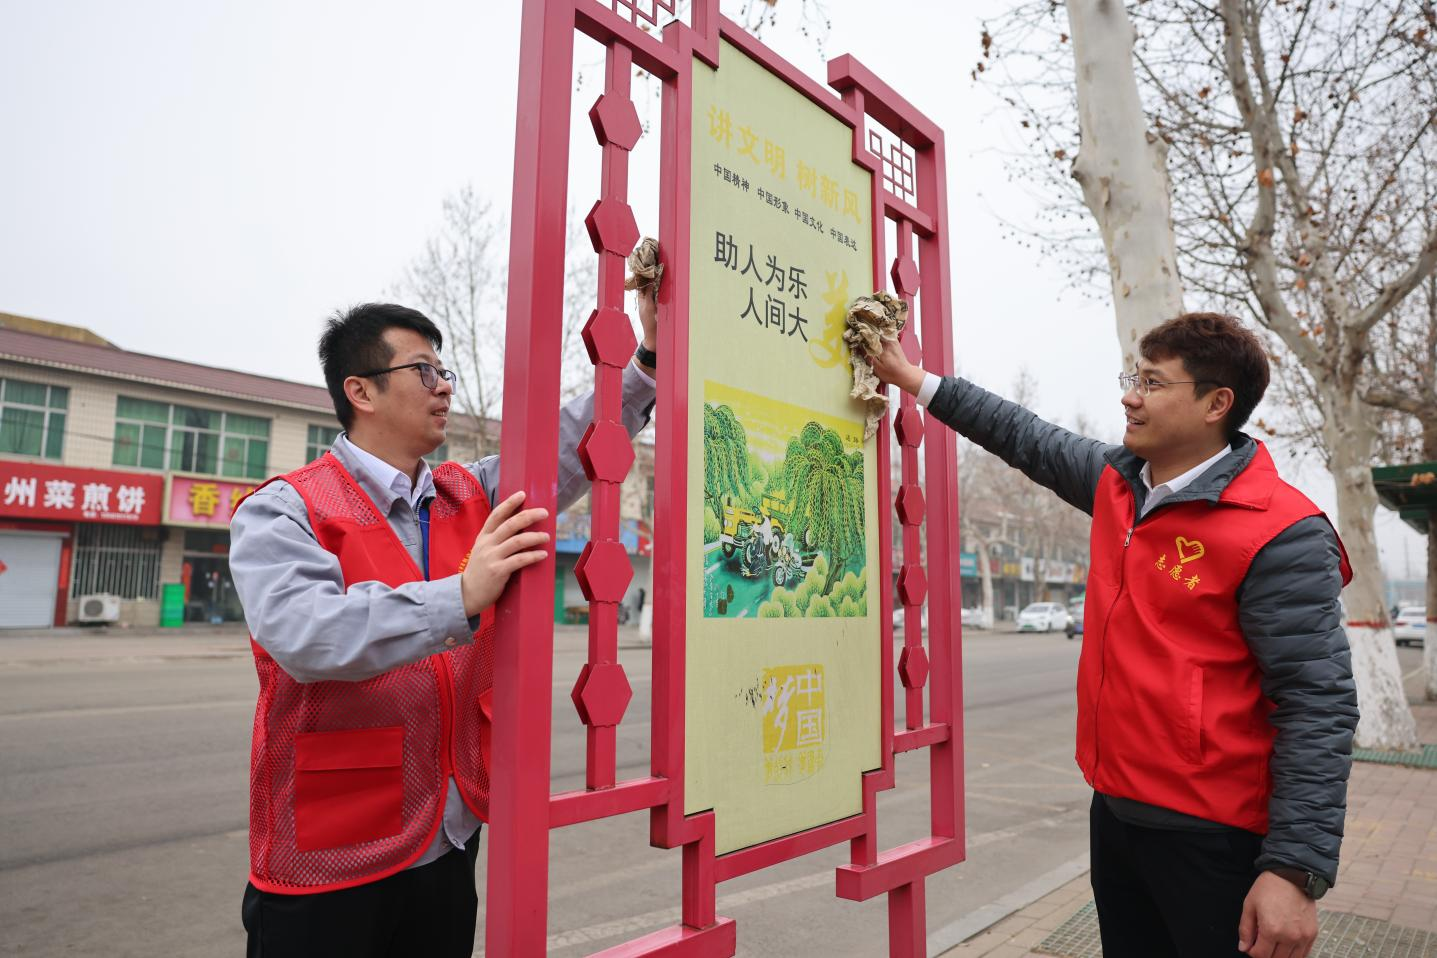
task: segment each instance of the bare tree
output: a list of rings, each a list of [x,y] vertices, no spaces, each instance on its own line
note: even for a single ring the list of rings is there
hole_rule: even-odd
[[[459,374],[455,397],[461,428],[454,431],[450,454],[477,458],[492,451],[498,432],[488,426],[501,415],[503,391],[502,375],[506,301],[508,228],[505,216],[469,185],[444,198],[440,226],[394,287],[394,294],[433,318],[445,336],[445,362]],[[597,299],[597,259],[580,217],[571,213],[566,248],[565,313],[563,337],[562,378],[565,399],[589,387],[592,374],[581,333]]]
[[[975,444],[961,439],[959,445],[959,478],[963,507],[960,511],[960,531],[963,538],[977,554],[983,613],[990,623],[995,620],[991,559],[1000,546],[1031,554],[1035,559],[1036,600],[1046,601],[1050,580],[1036,568],[1062,556],[1087,556],[1088,544],[1088,523],[1084,515],[1060,499],[1054,492],[1033,482]],[[1015,402],[1031,408],[1036,398],[1036,383],[1028,369],[1019,372],[1008,394]],[[1080,417],[1074,428],[1082,434],[1090,434],[1090,424]]]
[[[1437,461],[1437,274],[1429,276],[1409,301],[1414,322],[1390,331],[1394,340],[1376,355],[1396,358],[1391,364],[1374,361],[1375,370],[1365,397],[1369,403],[1395,411],[1407,422],[1418,424],[1416,430],[1388,430],[1388,461],[1399,463]],[[1437,639],[1432,638],[1430,624],[1437,611],[1437,523],[1429,519],[1427,537],[1426,608],[1429,622],[1428,637],[1424,644],[1425,698],[1437,701]],[[1437,210],[1427,210],[1427,220],[1437,220]]]
[[[1362,714],[1357,741],[1368,747],[1405,747],[1415,744],[1415,726],[1406,704],[1385,608],[1373,524],[1376,501],[1369,470],[1387,422],[1370,404],[1371,354],[1392,339],[1390,328],[1402,321],[1404,300],[1437,268],[1437,233],[1422,227],[1420,213],[1437,201],[1417,171],[1431,166],[1436,135],[1432,4],[1388,0],[1219,0],[1128,4],[1137,33],[1130,64],[1150,119],[1139,128],[1166,145],[1174,185],[1170,213],[1183,285],[1210,307],[1254,315],[1269,333],[1286,391],[1307,398],[1298,411],[1337,485],[1339,527],[1357,575],[1345,598]],[[1000,50],[1012,65],[994,72],[1023,124],[1042,144],[1048,181],[1063,199],[1047,225],[1046,240],[1063,249],[1078,273],[1091,277],[1100,268],[1092,238],[1074,240],[1063,219],[1087,188],[1066,180],[1060,162],[1080,143],[1087,152],[1091,134],[1073,91],[1121,71],[1091,68],[1094,57],[1119,58],[1124,45],[1106,34],[1106,50],[1093,46],[1076,12],[1120,6],[1099,0],[1069,0],[1065,30],[1056,3],[1025,3],[994,35],[984,34],[984,73]],[[1157,206],[1166,198],[1147,186],[1147,203]],[[1122,97],[1097,88],[1098,103]],[[1104,29],[1129,29],[1111,16]]]

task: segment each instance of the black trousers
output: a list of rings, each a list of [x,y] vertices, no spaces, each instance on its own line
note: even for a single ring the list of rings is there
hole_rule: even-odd
[[[1212,831],[1186,831],[1151,828],[1125,823],[1114,816],[1101,796],[1094,795],[1090,816],[1091,876],[1105,958],[1244,958],[1236,946],[1243,903],[1259,873],[1254,867],[1263,836],[1235,828]]]
[[[264,892],[247,883],[243,899],[242,920],[248,935],[247,958],[410,958],[416,956],[467,958],[473,953],[478,903],[474,877],[481,832],[476,830],[463,851],[455,849],[427,865],[402,871],[384,879],[352,888],[307,895],[287,895]]]

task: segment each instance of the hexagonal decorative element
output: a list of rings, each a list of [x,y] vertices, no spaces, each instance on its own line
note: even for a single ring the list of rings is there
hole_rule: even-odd
[[[610,307],[594,310],[581,333],[591,360],[596,365],[602,364],[618,368],[624,368],[633,356],[637,346],[637,339],[628,316],[621,310]]]
[[[627,257],[637,245],[639,240],[639,230],[631,208],[627,203],[612,199],[600,199],[594,206],[586,218],[585,224],[596,252],[606,252]]]
[[[921,646],[905,647],[900,656],[898,667],[900,677],[905,688],[912,689],[920,689],[925,685],[930,672],[930,664],[925,651]]]
[[[897,590],[901,601],[904,606],[917,606],[922,604],[926,596],[927,584],[926,575],[922,566],[915,564],[908,564],[902,568],[897,581]]]
[[[891,270],[891,275],[897,292],[900,297],[910,301],[919,291],[919,275],[916,263],[910,256],[905,255],[895,260]]]
[[[642,126],[632,101],[608,94],[602,94],[588,113],[598,142],[602,145],[614,145],[625,151],[631,151],[637,143],[642,133]]]
[[[616,726],[621,722],[632,696],[632,690],[621,664],[585,664],[571,693],[571,698],[582,722],[586,725],[596,727]]]
[[[921,488],[914,484],[906,484],[900,488],[896,498],[895,507],[901,524],[905,525],[916,526],[921,524],[925,515],[926,503]]]
[[[901,445],[912,447],[917,447],[922,443],[924,426],[922,416],[915,407],[901,408],[895,420],[895,432]]]
[[[593,481],[623,482],[627,476],[635,457],[631,441],[626,431],[618,423],[610,421],[599,421],[590,425],[580,442],[577,450],[587,476]]]
[[[905,356],[912,364],[922,367],[923,363],[921,342],[920,343],[910,324],[900,336],[899,345]]]
[[[614,540],[598,540],[589,542],[585,547],[575,567],[575,574],[584,595],[588,601],[621,602],[633,577],[633,570],[627,553],[621,543]]]

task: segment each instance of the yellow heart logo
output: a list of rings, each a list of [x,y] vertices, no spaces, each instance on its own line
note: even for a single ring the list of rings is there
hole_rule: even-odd
[[[1205,553],[1205,549],[1201,541],[1189,540],[1184,537],[1178,536],[1175,541],[1178,552],[1178,559],[1181,564],[1187,564],[1202,558]]]

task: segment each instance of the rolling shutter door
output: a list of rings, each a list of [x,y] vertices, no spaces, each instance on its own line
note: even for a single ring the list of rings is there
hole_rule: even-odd
[[[0,532],[0,628],[45,628],[53,625],[56,605],[62,538],[57,536]]]

